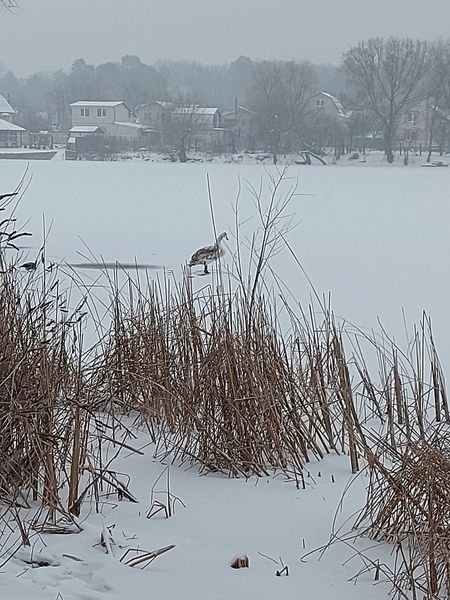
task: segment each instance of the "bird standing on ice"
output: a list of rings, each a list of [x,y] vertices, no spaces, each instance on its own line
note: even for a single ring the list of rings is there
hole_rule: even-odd
[[[204,265],[204,274],[209,274],[208,268],[208,264],[217,260],[225,254],[225,250],[221,244],[224,239],[228,240],[227,232],[223,232],[218,236],[216,244],[209,246],[204,247],[196,251],[192,256],[189,263],[190,267],[197,265]]]

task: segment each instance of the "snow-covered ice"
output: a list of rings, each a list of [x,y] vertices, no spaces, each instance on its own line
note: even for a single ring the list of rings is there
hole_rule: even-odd
[[[351,551],[339,545],[333,546],[321,561],[315,556],[299,562],[303,555],[328,541],[334,518],[345,486],[350,479],[348,458],[330,457],[319,464],[311,464],[304,491],[283,477],[242,480],[229,479],[216,475],[199,477],[195,470],[170,467],[170,492],[184,502],[175,504],[175,515],[168,519],[158,516],[147,520],[151,488],[165,467],[151,458],[151,447],[145,455],[131,455],[127,450],[114,464],[114,469],[131,477],[129,488],[140,503],[118,502],[117,496],[104,497],[100,504],[101,514],[94,513],[94,503],[85,502],[79,522],[84,531],[75,535],[44,535],[32,538],[32,548],[23,550],[7,564],[0,578],[0,593],[5,597],[56,599],[58,592],[64,600],[96,600],[103,597],[145,599],[149,594],[169,600],[181,597],[222,600],[233,598],[295,598],[302,593],[323,600],[331,596],[358,600],[362,596],[375,600],[386,595],[387,586],[374,586],[370,576],[364,576],[356,587],[350,580],[361,567],[357,559],[344,566],[343,562],[351,556]],[[118,562],[128,547],[152,550],[175,543],[174,549],[158,558],[143,571]],[[341,524],[365,498],[362,479],[350,502],[337,517]],[[103,526],[112,527],[114,559],[107,555],[99,543]],[[237,570],[229,568],[237,552],[249,555],[250,568]],[[282,569],[280,559],[289,569],[289,577],[276,577],[276,571]],[[155,488],[164,492],[166,483],[162,480]],[[141,436],[139,441],[145,447],[147,439]],[[140,447],[138,441],[133,440],[134,447]],[[381,547],[381,557],[388,552]]]
[[[447,275],[450,264],[450,238],[447,231],[450,218],[450,169],[423,169],[419,167],[338,168],[330,167],[290,167],[289,176],[299,178],[298,194],[292,200],[289,210],[294,210],[298,224],[288,238],[319,294],[331,292],[335,313],[362,327],[375,328],[378,316],[390,334],[403,335],[403,309],[408,323],[416,322],[424,309],[432,316],[438,342],[449,338],[450,328],[447,316],[450,297]],[[238,190],[238,177],[242,188],[239,204],[242,220],[254,216],[245,226],[250,233],[258,226],[250,194],[245,190],[246,182],[259,186],[261,178],[267,182],[266,169],[260,166],[113,162],[101,163],[52,161],[30,163],[31,183],[18,209],[18,221],[27,221],[27,229],[35,232],[34,245],[23,258],[33,258],[41,242],[44,214],[47,228],[52,225],[46,249],[50,259],[79,263],[84,261],[79,252],[89,256],[88,247],[95,256],[107,262],[139,262],[162,266],[177,273],[193,251],[214,241],[205,176],[210,176],[216,223],[219,231],[234,230],[233,208]],[[273,266],[298,300],[309,301],[311,289],[293,259],[284,253],[273,259]],[[25,169],[25,163],[18,161],[0,161],[1,189],[12,190]]]
[[[145,448],[143,456],[123,451],[113,465],[116,472],[127,472],[137,504],[108,497],[101,502],[101,515],[86,501],[79,521],[84,531],[71,535],[44,535],[32,537],[32,554],[23,550],[4,566],[0,575],[0,597],[54,600],[141,599],[152,597],[170,600],[181,597],[205,600],[300,598],[380,599],[386,597],[388,585],[375,583],[367,574],[356,585],[348,580],[361,568],[357,560],[344,564],[353,552],[343,545],[332,546],[319,562],[315,556],[302,563],[300,556],[327,542],[343,490],[351,478],[348,457],[331,457],[310,465],[305,491],[283,477],[234,480],[215,475],[199,477],[195,470],[170,466],[171,492],[180,498],[174,517],[146,519],[151,488],[165,466],[155,461],[143,433],[132,445]],[[450,333],[448,316],[450,245],[448,233],[450,170],[382,167],[368,169],[291,167],[288,174],[300,184],[291,204],[299,223],[288,238],[319,294],[331,292],[335,314],[363,328],[376,328],[379,317],[389,333],[402,338],[404,327],[402,309],[409,324],[419,319],[424,308],[432,317],[436,342],[447,375],[450,351],[445,345]],[[240,179],[242,220],[255,213],[245,182],[257,185],[268,176],[263,166],[154,164],[145,162],[99,163],[54,161],[30,164],[31,183],[17,211],[17,218],[36,234],[23,258],[33,259],[39,248],[44,214],[46,226],[52,225],[46,248],[50,259],[79,263],[88,248],[99,259],[160,265],[179,274],[182,265],[196,248],[214,241],[205,176],[210,177],[217,229],[231,231],[234,226],[233,207]],[[286,252],[273,258],[273,266],[297,300],[308,304],[312,292],[302,272]],[[151,550],[171,544],[177,545],[142,571],[117,562],[128,546]],[[0,161],[1,192],[11,191],[22,175],[26,164],[19,161]],[[347,521],[364,500],[364,477],[360,477],[338,515],[338,523]],[[99,544],[102,527],[113,527],[116,559],[110,558]],[[229,566],[236,553],[248,554],[251,568],[235,570]],[[278,566],[262,553],[289,566],[289,577],[275,577]],[[376,556],[386,557],[390,549],[380,544]],[[47,566],[36,566],[35,557],[41,557]],[[255,218],[244,225],[252,230]]]

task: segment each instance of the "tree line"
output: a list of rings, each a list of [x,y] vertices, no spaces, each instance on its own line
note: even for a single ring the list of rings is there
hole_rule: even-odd
[[[327,91],[341,99],[348,112],[345,133],[350,138],[376,132],[383,137],[387,160],[392,162],[397,130],[403,115],[426,98],[433,104],[432,121],[440,121],[450,113],[450,40],[429,43],[424,41],[392,37],[371,39],[360,42],[344,53],[340,66],[315,65],[307,61],[255,61],[243,55],[227,65],[206,65],[191,61],[161,61],[153,65],[146,64],[135,56],[124,56],[120,61],[91,65],[82,58],[75,60],[69,71],[59,70],[53,73],[37,73],[23,79],[17,79],[11,71],[0,71],[0,90],[20,111],[21,124],[31,131],[49,127],[49,114],[56,112],[62,125],[70,121],[69,104],[77,100],[123,100],[132,108],[158,99],[179,103],[216,106],[223,110],[233,108],[235,99],[254,112],[257,136],[261,147],[274,152],[334,144],[341,134],[340,125],[333,119],[314,119],[312,99],[321,91]]]
[[[0,67],[0,93],[11,100],[20,111],[25,122],[21,123],[29,129],[45,123],[41,117],[52,107],[62,108],[77,100],[123,100],[132,108],[158,99],[179,103],[218,107],[222,110],[233,109],[236,98],[243,105],[253,104],[253,89],[262,65],[243,55],[227,65],[207,65],[192,61],[160,61],[152,66],[143,62],[137,56],[127,55],[117,62],[106,62],[95,66],[87,63],[83,58],[76,59],[68,72],[61,69],[52,73],[37,73],[25,78],[17,78],[12,72]],[[344,78],[337,68],[329,65],[311,66],[315,73],[317,88],[321,87],[337,89],[343,87]]]

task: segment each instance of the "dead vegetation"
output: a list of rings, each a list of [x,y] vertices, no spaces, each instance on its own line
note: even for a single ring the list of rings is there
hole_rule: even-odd
[[[396,558],[391,577],[393,595],[406,597],[447,598],[450,587],[449,555],[450,545],[450,501],[449,488],[450,466],[450,448],[448,442],[448,429],[437,429],[432,436],[425,439],[409,440],[400,451],[392,452],[388,465],[374,455],[369,467],[370,479],[367,492],[367,502],[354,526],[361,534],[393,544],[396,549]]]
[[[235,251],[231,271],[219,267],[211,284],[196,291],[186,271],[180,283],[169,276],[143,281],[139,274],[126,275],[123,285],[105,269],[104,275],[110,290],[110,328],[92,352],[83,348],[84,320],[97,318],[83,287],[83,301],[72,309],[62,271],[47,264],[43,246],[32,270],[22,270],[13,255],[24,232],[16,231],[12,216],[0,222],[0,501],[10,509],[0,519],[3,535],[3,557],[10,549],[12,525],[19,527],[22,545],[38,532],[74,533],[83,502],[89,499],[98,510],[104,496],[137,503],[130,481],[103,458],[105,444],[117,454],[124,449],[135,453],[123,416],[129,416],[148,431],[157,457],[199,465],[203,471],[219,471],[231,476],[262,476],[281,470],[303,488],[305,464],[331,453],[348,455],[351,471],[370,470],[367,504],[356,525],[357,532],[396,544],[402,557],[389,577],[401,595],[440,597],[449,584],[448,551],[450,451],[445,441],[450,417],[444,379],[428,318],[424,316],[404,351],[383,332],[377,338],[338,323],[327,303],[316,296],[317,303],[306,308],[290,298],[288,289],[270,268],[270,259],[284,247],[292,252],[286,238],[293,220],[286,212],[296,184],[280,197],[284,173],[273,183],[266,205],[259,190],[251,190],[261,226],[249,240],[242,239],[236,208]],[[171,494],[168,469],[163,493],[153,489],[146,517],[172,516],[177,498]],[[172,546],[151,552],[138,551],[121,559],[132,566],[144,566]],[[33,522],[23,522],[20,510],[34,502],[43,507]],[[13,193],[2,198],[5,212],[23,191],[24,183]],[[103,541],[109,553],[114,551],[105,532]],[[289,573],[284,564],[278,575]]]

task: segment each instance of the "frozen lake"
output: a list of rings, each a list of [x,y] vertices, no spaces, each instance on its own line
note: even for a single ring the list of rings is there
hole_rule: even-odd
[[[450,169],[428,169],[399,166],[389,167],[291,167],[288,176],[299,179],[298,194],[292,199],[290,210],[295,212],[298,225],[289,235],[289,240],[319,294],[331,292],[335,313],[362,327],[376,327],[379,317],[390,333],[400,337],[403,331],[403,309],[409,324],[419,320],[423,309],[432,316],[437,343],[444,365],[450,354],[445,345],[450,333],[450,286],[448,282],[450,262]],[[250,194],[245,189],[246,180],[258,187],[262,178],[267,182],[267,171],[261,166],[198,164],[160,164],[140,162],[50,162],[30,162],[29,170],[32,180],[17,213],[19,223],[28,219],[27,229],[37,233],[26,258],[33,259],[42,238],[42,216],[52,227],[47,246],[48,257],[69,262],[82,262],[77,250],[86,253],[85,243],[95,255],[106,261],[139,262],[162,265],[177,272],[194,250],[213,241],[206,177],[210,176],[217,229],[232,231],[234,224],[233,208],[240,181],[242,189],[240,203],[242,219],[255,214]],[[273,266],[300,301],[309,302],[311,290],[302,272],[287,252],[274,258]],[[21,161],[0,161],[1,191],[12,191],[27,165]],[[254,218],[245,224],[246,232],[256,228],[258,221]]]
[[[177,505],[176,516],[170,519],[145,519],[152,484],[156,485],[163,467],[152,457],[153,447],[148,447],[148,435],[145,431],[132,441],[133,447],[145,449],[146,456],[126,452],[113,462],[117,473],[131,476],[131,488],[140,503],[116,502],[114,496],[106,496],[99,515],[89,503],[83,505],[83,533],[75,536],[46,536],[33,539],[32,555],[46,543],[43,555],[59,561],[50,568],[32,568],[19,559],[11,560],[0,580],[3,597],[88,599],[108,592],[110,598],[142,598],[142,590],[153,589],[159,597],[174,600],[192,588],[199,599],[298,597],[299,586],[315,598],[377,599],[388,596],[386,583],[374,585],[373,573],[362,573],[356,586],[349,579],[362,569],[360,560],[346,544],[333,545],[320,562],[316,553],[301,563],[298,557],[327,543],[335,521],[347,532],[356,511],[365,501],[365,476],[354,480],[342,508],[341,501],[351,476],[347,457],[329,456],[322,461],[308,463],[305,491],[279,477],[232,481],[216,475],[199,478],[194,471],[171,467],[170,488],[187,506]],[[291,168],[285,189],[298,178],[299,188],[290,205],[299,224],[289,235],[289,242],[319,294],[331,293],[335,313],[364,328],[376,328],[379,317],[390,333],[403,337],[403,309],[410,325],[420,319],[423,308],[433,317],[437,346],[448,378],[450,353],[447,342],[450,333],[448,268],[450,260],[449,220],[450,169],[329,167],[319,168]],[[48,228],[53,223],[46,247],[49,259],[82,262],[77,250],[87,254],[85,243],[97,257],[109,261],[154,263],[173,269],[176,277],[193,250],[213,240],[206,177],[210,175],[217,230],[234,230],[234,202],[241,181],[240,214],[246,234],[257,228],[256,210],[244,181],[259,186],[262,177],[268,187],[268,172],[259,166],[127,163],[49,162],[30,163],[29,172],[33,179],[18,210],[17,219],[36,234],[22,260],[34,259],[41,243],[43,215]],[[150,549],[176,543],[176,549],[146,570],[131,569],[106,556],[97,543],[103,525],[113,524],[121,555],[128,545]],[[273,267],[301,303],[308,304],[312,291],[304,274],[287,251],[273,258]],[[1,191],[11,191],[24,173],[25,163],[0,160]],[[236,572],[228,567],[235,552],[249,552],[251,568]],[[365,540],[373,549],[374,560],[389,564],[392,547]],[[267,556],[279,557],[289,566],[291,577],[274,577],[276,566]],[[86,282],[95,279],[96,271],[83,271]],[[198,277],[195,284],[204,285],[210,278]],[[151,278],[161,271],[150,270]]]

